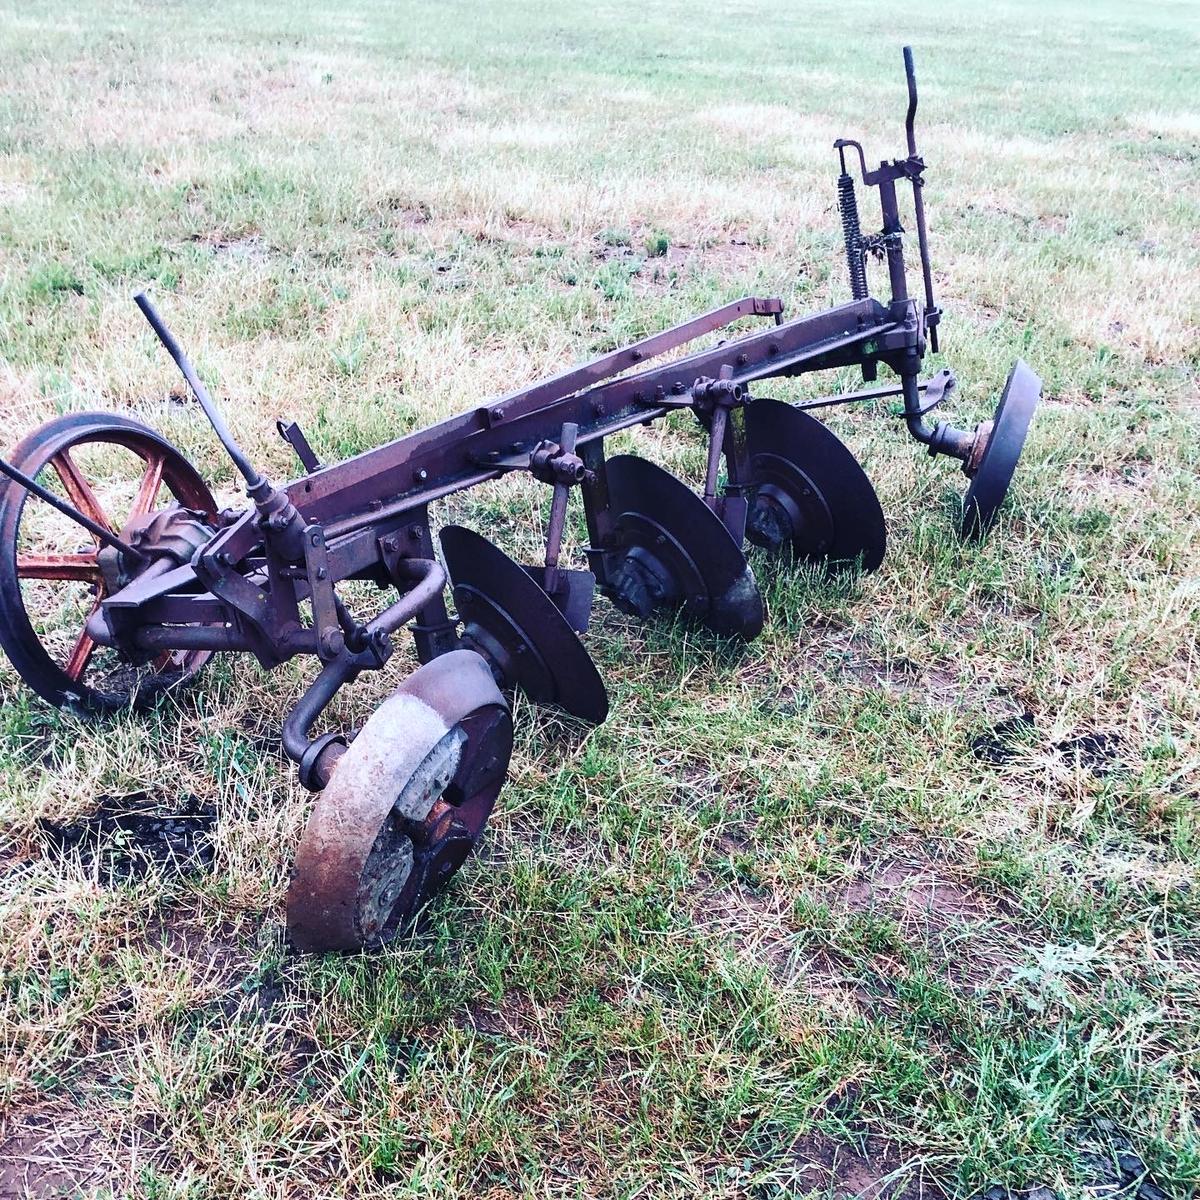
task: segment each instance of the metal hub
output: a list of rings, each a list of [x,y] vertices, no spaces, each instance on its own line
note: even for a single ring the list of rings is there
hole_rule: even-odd
[[[622,611],[644,620],[649,619],[656,608],[678,605],[686,600],[686,595],[680,592],[678,585],[662,562],[641,546],[633,545],[621,559],[609,580],[610,595],[615,605]]]
[[[0,644],[26,683],[53,704],[106,710],[146,702],[189,679],[211,656],[207,650],[134,656],[100,645],[88,630],[88,619],[99,614],[101,601],[125,581],[128,568],[112,561],[95,541],[80,545],[78,525],[56,521],[53,509],[15,483],[0,483]],[[153,528],[160,519],[173,524],[172,514],[188,511],[204,531],[215,518],[215,502],[201,477],[174,447],[153,431],[129,419],[111,414],[72,414],[52,420],[23,440],[11,454],[12,463],[27,475],[59,489],[79,511],[105,529]],[[103,455],[91,456],[92,447],[103,448]],[[160,510],[160,498],[170,502]]]

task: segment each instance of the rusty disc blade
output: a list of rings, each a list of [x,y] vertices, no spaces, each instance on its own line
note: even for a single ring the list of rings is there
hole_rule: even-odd
[[[608,714],[607,692],[590,655],[559,609],[527,571],[480,534],[461,526],[447,526],[441,532],[441,544],[457,607],[464,624],[464,636],[492,660],[507,683],[521,688],[535,702],[555,705],[584,720],[598,725]]]
[[[755,489],[747,520],[747,538],[755,544],[790,555],[797,561],[818,562],[837,570],[861,563],[863,570],[874,571],[882,562],[886,546],[886,526],[877,495],[855,457],[824,423],[781,401],[764,398],[752,401],[746,415],[752,479]]]
[[[992,422],[992,429],[978,467],[965,495],[960,534],[966,540],[981,540],[990,529],[1004,500],[1027,437],[1030,424],[1041,395],[1041,380],[1023,360],[1018,359],[1011,370]]]
[[[657,609],[680,610],[719,634],[751,640],[763,629],[762,597],[742,551],[718,516],[684,483],[652,462],[630,454],[610,458],[605,466],[618,551],[624,552],[609,575],[605,591],[623,610],[646,619]]]

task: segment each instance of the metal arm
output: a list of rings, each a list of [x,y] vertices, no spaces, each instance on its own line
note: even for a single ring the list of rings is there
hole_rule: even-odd
[[[222,444],[235,466],[245,479],[248,489],[260,488],[264,481],[237,443],[207,390],[197,375],[186,355],[145,293],[140,291],[134,296],[134,300],[155,333],[180,370]]]
[[[911,175],[914,203],[914,210],[925,295],[926,320],[931,350],[936,354],[939,348],[938,329],[941,313],[935,304],[929,252],[923,194],[923,182],[919,173]],[[910,160],[920,161],[916,146],[915,131],[915,117],[918,101],[917,87],[912,48],[906,45],[903,51],[909,99],[906,121],[907,148]]]

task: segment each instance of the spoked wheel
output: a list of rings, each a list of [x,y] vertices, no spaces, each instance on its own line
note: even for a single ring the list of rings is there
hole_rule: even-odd
[[[720,634],[750,641],[762,631],[763,607],[758,587],[741,549],[712,510],[682,482],[653,463],[629,454],[608,459],[606,470],[619,559],[610,571],[604,590],[621,610],[645,619],[658,610],[677,611]]]
[[[873,571],[881,565],[887,543],[883,513],[871,483],[850,451],[823,423],[781,401],[765,398],[754,400],[747,410],[747,429],[754,493],[747,516],[747,539],[754,544],[791,557],[794,561],[822,563],[835,570],[860,564],[864,570]]]
[[[1021,360],[1017,360],[1010,373],[993,419],[976,432],[986,438],[965,497],[959,535],[968,540],[981,540],[990,529],[1004,500],[1027,436],[1030,423],[1041,394],[1041,379]],[[968,472],[972,465],[968,460]]]
[[[409,926],[428,900],[460,867],[479,840],[505,779],[512,746],[512,725],[509,710],[485,661],[471,650],[455,650],[419,668],[375,711],[342,755],[307,824],[297,855],[287,899],[287,923],[294,947],[305,952],[375,950]]]
[[[464,623],[463,642],[482,653],[493,665],[506,686],[519,686],[535,703],[552,704],[594,725],[605,721],[609,709],[605,686],[588,652],[562,613],[528,572],[480,534],[460,526],[446,526],[440,536],[457,608]]]
[[[166,652],[146,663],[133,663],[111,649],[97,645],[85,630],[86,623],[109,591],[99,560],[100,546],[88,531],[7,479],[0,488],[0,645],[25,683],[51,703],[103,710],[146,701],[191,677],[211,655],[206,651]],[[202,478],[173,445],[145,426],[123,417],[104,414],[72,414],[49,421],[15,447],[10,462],[114,534],[175,501],[212,521],[216,503]]]

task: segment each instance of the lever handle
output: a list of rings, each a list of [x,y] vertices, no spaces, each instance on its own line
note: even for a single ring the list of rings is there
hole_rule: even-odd
[[[918,102],[917,84],[915,73],[913,52],[911,46],[904,46],[903,54],[909,102],[906,117],[906,129],[908,152],[910,156],[916,155],[915,128],[915,118]]]
[[[243,476],[249,489],[262,486],[263,479],[238,445],[204,385],[200,380],[186,355],[143,290],[134,296],[134,301],[181,372],[234,465]]]

